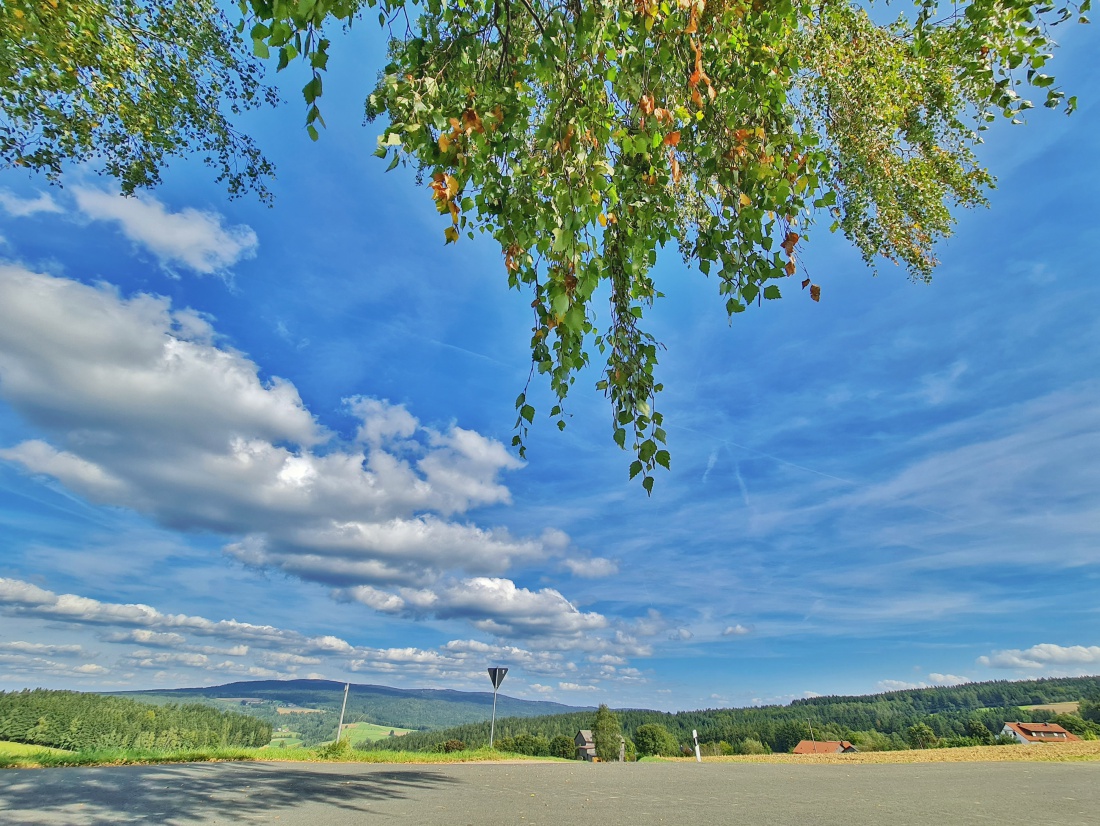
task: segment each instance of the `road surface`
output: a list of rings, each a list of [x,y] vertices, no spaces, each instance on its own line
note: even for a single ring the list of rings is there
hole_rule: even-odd
[[[141,823],[186,826],[193,824],[277,824],[281,826],[344,826],[368,824],[414,824],[418,826],[491,826],[495,824],[638,826],[642,824],[773,826],[837,823],[847,826],[955,826],[959,824],[1100,824],[1100,763],[966,763],[897,765],[804,766],[786,764],[690,763],[595,764],[555,763],[404,765],[277,763],[202,763],[176,765],[0,771],[0,824],[80,826]]]

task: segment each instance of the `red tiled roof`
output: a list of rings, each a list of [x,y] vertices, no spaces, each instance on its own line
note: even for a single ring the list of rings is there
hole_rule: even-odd
[[[1006,722],[1006,726],[1028,741],[1035,742],[1061,742],[1078,741],[1078,737],[1058,724],[1045,723]]]

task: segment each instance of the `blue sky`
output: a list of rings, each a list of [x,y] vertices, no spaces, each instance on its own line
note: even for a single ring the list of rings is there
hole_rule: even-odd
[[[823,292],[819,305],[798,291],[727,321],[714,282],[686,269],[670,249],[656,267],[662,298],[650,326],[667,347],[660,368],[673,471],[659,474],[652,499],[626,477],[629,457],[612,443],[609,407],[586,375],[576,385],[564,434],[542,417],[532,429],[526,463],[510,452],[515,399],[528,377],[529,297],[507,289],[501,255],[486,238],[447,247],[428,190],[371,156],[380,125],[361,125],[362,99],[379,62],[376,42],[340,43],[324,98],[328,129],[316,145],[305,136],[297,103],[252,116],[248,124],[278,168],[273,209],[248,199],[230,202],[198,163],[175,163],[156,192],[124,200],[86,169],[67,170],[64,189],[8,169],[0,178],[0,687],[108,689],[215,684],[241,678],[312,676],[395,685],[487,690],[486,665],[510,665],[505,694],[571,703],[678,709],[781,701],[812,694],[867,693],[903,686],[1100,672],[1100,290],[1094,258],[1100,243],[1100,106],[1094,98],[1093,32],[1066,30],[1055,73],[1083,102],[1074,117],[1035,111],[1026,127],[997,126],[980,153],[1000,181],[988,209],[962,214],[931,285],[915,285],[887,264],[875,278],[843,240],[819,230],[801,255]],[[540,411],[551,405],[536,379]]]

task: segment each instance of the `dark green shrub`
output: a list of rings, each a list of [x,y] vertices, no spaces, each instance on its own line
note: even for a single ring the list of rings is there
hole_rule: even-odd
[[[550,740],[549,750],[551,756],[566,759],[576,759],[576,745],[573,739],[565,735],[557,735]]]
[[[537,735],[532,735],[528,733],[517,734],[514,740],[515,745],[514,750],[517,753],[532,756],[550,756],[550,741],[545,737]]]
[[[339,740],[323,745],[317,749],[317,754],[319,759],[327,760],[346,759],[351,757],[352,749],[350,742],[347,738],[340,738]]]

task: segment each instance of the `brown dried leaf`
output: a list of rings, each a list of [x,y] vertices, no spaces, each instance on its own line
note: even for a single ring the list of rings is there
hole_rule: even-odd
[[[787,254],[789,256],[793,255],[796,246],[800,238],[799,234],[791,231],[786,234],[781,246]]]

